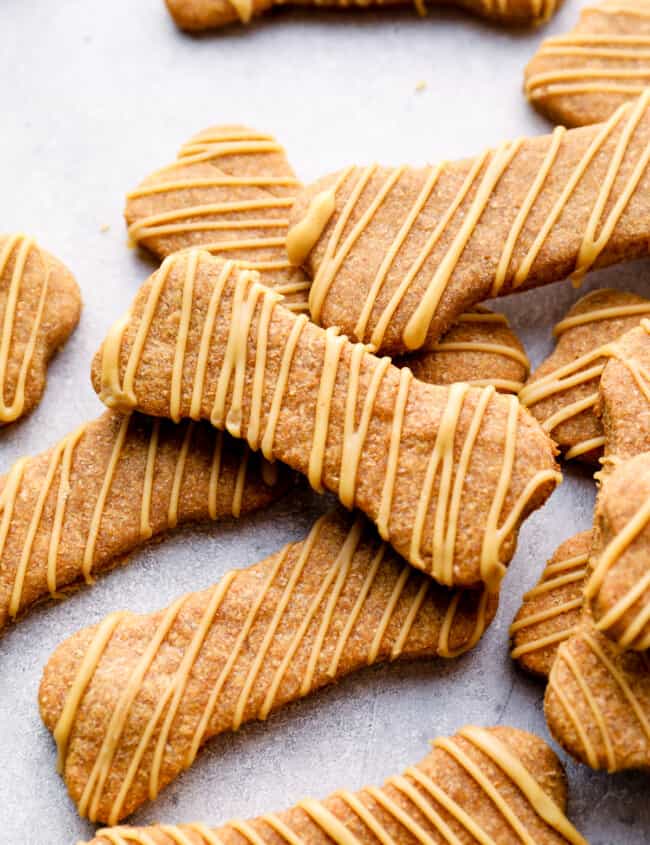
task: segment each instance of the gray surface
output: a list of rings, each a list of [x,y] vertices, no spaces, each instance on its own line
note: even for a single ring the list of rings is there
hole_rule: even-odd
[[[521,96],[521,72],[543,34],[510,34],[453,13],[432,13],[424,23],[411,14],[281,14],[252,27],[195,40],[176,32],[160,0],[3,0],[0,27],[0,88],[3,108],[0,135],[0,231],[26,230],[71,266],[81,284],[85,305],[79,330],[53,365],[45,399],[30,419],[0,433],[0,470],[22,454],[40,451],[101,409],[88,383],[89,360],[109,325],[127,305],[152,265],[127,249],[121,215],[124,193],[150,170],[167,162],[187,136],[211,123],[240,121],[275,133],[285,144],[299,174],[305,181],[353,161],[422,162],[476,153],[483,145],[547,128]],[[215,740],[193,768],[134,818],[134,822],[203,820],[211,822],[278,809],[308,794],[322,797],[335,788],[375,782],[426,754],[428,739],[469,722],[514,724],[547,735],[542,713],[542,687],[515,670],[507,655],[507,629],[525,589],[532,584],[559,541],[590,524],[594,488],[586,472],[572,471],[546,508],[528,521],[505,585],[499,616],[475,652],[456,662],[390,667],[367,671],[260,724]],[[255,518],[201,532],[182,532],[160,546],[135,555],[131,564],[62,604],[38,609],[0,640],[0,841],[17,845],[71,844],[92,831],[78,818],[55,771],[55,746],[40,722],[35,700],[42,666],[59,640],[121,606],[146,611],[166,604],[179,592],[206,586],[231,567],[246,565],[304,533],[321,502],[306,494]],[[638,773],[606,778],[569,763],[572,817],[594,845],[640,845],[650,837],[649,781]],[[502,302],[536,363],[551,349],[550,326],[579,294],[567,284]],[[649,293],[647,263],[593,275],[586,287],[609,284]],[[546,31],[562,31],[574,23],[577,4],[569,3]],[[428,83],[424,93],[414,92],[419,79]]]

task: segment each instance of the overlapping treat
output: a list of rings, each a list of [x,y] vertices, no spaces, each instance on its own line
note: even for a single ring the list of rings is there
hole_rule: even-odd
[[[215,830],[202,824],[158,825],[144,828],[124,827],[100,830],[89,845],[205,845],[247,843],[251,845],[317,845],[330,841],[344,845],[372,845],[376,842],[410,845],[414,841],[439,845],[479,842],[488,845],[518,845],[523,842],[539,845],[587,845],[584,839],[566,818],[567,790],[565,774],[554,752],[537,736],[509,727],[482,728],[467,726],[451,737],[438,737],[429,753],[421,762],[388,779],[381,788],[369,786],[354,794],[344,789],[321,801],[305,798],[290,809],[277,814],[269,814],[250,821],[234,820]]]
[[[417,381],[407,367],[400,370],[331,330],[324,330],[282,308],[275,293],[257,283],[253,275],[198,250],[173,256],[143,285],[127,315],[114,326],[93,363],[93,385],[109,407],[139,410],[156,416],[203,418],[247,441],[251,447],[304,473],[314,488],[332,490],[347,507],[358,507],[378,525],[381,536],[409,561],[447,585],[475,586],[484,582],[495,590],[514,551],[517,530],[522,518],[543,503],[560,478],[554,461],[552,443],[514,397],[458,384],[445,388]]]
[[[47,365],[58,348],[64,344],[78,323],[81,307],[81,299],[78,286],[70,271],[58,260],[40,248],[32,238],[22,234],[0,235],[0,425],[12,422],[32,410],[39,402],[45,388]]]
[[[313,279],[309,301],[312,319],[325,326],[338,326],[352,338],[392,354],[433,346],[460,314],[484,299],[563,279],[571,274],[580,279],[589,269],[648,254],[650,198],[650,93],[619,109],[607,123],[568,131],[558,128],[552,135],[507,142],[470,160],[422,168],[351,167],[323,178],[300,193],[293,208],[287,243],[290,260],[305,267]]]
[[[525,74],[525,92],[532,105],[554,122],[569,126],[581,126],[607,120],[618,107],[640,95],[650,84],[650,3],[646,0],[606,0],[600,4],[583,8],[577,25],[569,34],[547,38],[527,67]]]
[[[185,422],[178,425],[136,414],[123,416],[110,411],[81,427],[39,456],[20,459],[0,481],[0,628],[37,602],[84,580],[91,583],[94,575],[123,561],[124,557],[143,541],[186,522],[237,516],[267,504],[285,492],[287,477],[250,452],[246,445],[204,423]]]
[[[537,585],[523,596],[523,603],[510,629],[512,644],[511,656],[526,670],[543,677],[548,677],[560,644],[568,639],[576,630],[582,615],[583,593],[586,580],[588,559],[592,543],[592,531],[585,531],[570,538],[560,545],[546,566]]]
[[[340,8],[346,9],[406,5],[413,5],[413,0],[351,0],[324,0],[239,0],[166,0],[167,6],[177,25],[186,31],[197,31],[220,27],[234,22],[249,23],[253,17],[261,14],[274,7],[288,5]],[[546,21],[554,14],[558,5],[558,0],[476,0],[439,0],[438,5],[454,5],[488,19],[502,24],[524,26],[537,25]],[[420,15],[426,15],[426,0],[415,0],[415,8]]]
[[[564,319],[555,326],[554,333],[558,340],[556,350],[533,372],[519,396],[520,400],[538,420],[562,450],[566,459],[578,458],[591,463],[596,462],[602,454],[605,438],[602,422],[597,414],[600,378],[611,353],[610,343],[638,324],[643,317],[650,315],[650,301],[633,293],[605,289],[591,292],[574,304]]]
[[[366,665],[401,658],[455,656],[474,646],[495,614],[496,598],[485,591],[450,591],[413,569],[381,542],[374,528],[364,519],[339,510],[318,519],[306,540],[289,546],[249,569],[230,572],[215,587],[181,597],[165,610],[144,616],[126,613],[112,614],[99,625],[79,632],[59,647],[46,667],[40,691],[41,713],[58,744],[60,768],[81,815],[115,824],[193,763],[199,748],[211,737],[253,719],[265,719],[272,711]]]

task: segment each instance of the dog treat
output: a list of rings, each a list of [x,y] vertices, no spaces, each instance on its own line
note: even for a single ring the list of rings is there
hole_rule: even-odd
[[[518,394],[523,387],[529,371],[530,365],[523,346],[509,325],[506,316],[478,306],[473,311],[460,315],[457,321],[432,349],[396,360],[398,366],[408,365],[417,379],[433,384],[448,385],[457,382],[465,382],[476,387],[494,386],[500,392]]]
[[[554,752],[538,736],[509,727],[481,728],[467,725],[454,736],[436,738],[427,757],[401,774],[390,778],[379,788],[370,786],[355,793],[342,789],[324,800],[303,799],[289,810],[248,821],[234,820],[215,830],[198,823],[179,826],[125,827],[100,830],[89,845],[216,845],[246,845],[320,845],[329,841],[343,845],[372,845],[376,842],[409,845],[414,842],[435,845],[455,845],[477,843],[488,845],[518,845],[523,842],[538,845],[587,844],[566,817],[567,789],[565,774]]]
[[[609,639],[594,628],[586,613],[579,631],[559,647],[551,672],[545,698],[545,713],[549,727],[554,737],[571,755],[593,768],[612,772],[628,769],[650,767],[650,662],[648,652],[621,651]]]
[[[158,419],[105,412],[100,418],[85,424],[39,456],[18,460],[0,482],[0,628],[33,604],[81,582],[91,583],[95,574],[123,562],[126,555],[145,540],[186,522],[236,516],[257,509],[277,498],[286,488],[286,479],[273,477],[279,471],[249,453],[248,447],[205,423],[186,422],[178,425]]]
[[[507,142],[470,160],[424,168],[351,167],[326,177],[300,192],[292,209],[286,247],[293,264],[304,265],[313,280],[309,296],[311,318],[324,326],[337,326],[350,337],[392,355],[434,345],[460,314],[484,299],[560,280],[571,274],[577,281],[589,270],[647,254],[650,231],[650,91],[633,103],[619,109],[607,123],[574,130],[556,129],[552,135]]]
[[[32,238],[22,234],[0,235],[0,318],[2,322],[0,341],[0,426],[12,422],[31,411],[39,402],[45,389],[47,365],[54,354],[66,341],[78,323],[81,307],[81,297],[76,281],[68,269],[58,260],[40,248]]]
[[[485,583],[495,590],[513,553],[518,525],[527,514],[542,504],[560,479],[550,440],[514,397],[496,394],[493,387],[479,390],[462,383],[443,388],[418,382],[407,367],[400,370],[337,334],[335,329],[324,330],[279,306],[276,293],[260,285],[251,271],[240,271],[200,250],[174,255],[143,285],[127,315],[114,326],[93,363],[93,385],[105,403],[116,409],[136,409],[158,416],[203,418],[243,439],[269,459],[278,459],[305,474],[314,489],[335,492],[346,507],[358,507],[378,525],[381,536],[413,564],[447,585],[474,586]]]
[[[581,12],[579,23],[569,34],[547,38],[525,70],[525,92],[532,105],[555,123],[570,126],[579,126],[606,121],[617,108],[641,94],[650,84],[650,5],[647,0],[607,0],[601,4],[584,8]]]
[[[216,28],[235,22],[246,24],[253,18],[274,7],[288,5],[342,8],[354,7],[358,9],[386,6],[413,5],[421,16],[426,15],[426,0],[373,0],[366,2],[355,0],[351,3],[343,0],[261,0],[166,0],[167,6],[176,24],[184,30],[195,31]],[[453,5],[498,23],[508,25],[527,26],[540,24],[551,18],[559,4],[557,0],[475,0],[442,0],[436,5]]]
[[[266,283],[285,295],[285,305],[295,310],[306,310],[307,295],[310,284],[303,272],[289,264],[285,246],[289,211],[300,185],[282,147],[273,136],[241,126],[215,126],[205,130],[188,141],[181,149],[175,162],[149,175],[135,190],[128,194],[125,214],[131,241],[162,258],[187,247],[199,246],[225,259],[235,259],[244,266],[258,270]]]
[[[568,639],[580,623],[582,613],[583,595],[590,549],[592,544],[592,531],[585,531],[570,538],[560,545],[546,567],[538,584],[523,597],[523,603],[510,629],[513,648],[511,655],[525,670],[544,677],[548,676],[560,644]]]
[[[631,293],[606,289],[591,292],[574,304],[564,319],[555,326],[554,334],[558,339],[557,347],[532,375],[519,395],[520,400],[538,420],[562,450],[566,459],[577,458],[593,464],[600,458],[605,440],[602,423],[596,412],[599,402],[598,390],[601,376],[611,352],[609,344],[637,325],[644,316],[650,315],[650,301]]]
[[[304,541],[292,544],[249,569],[229,572],[215,587],[181,597],[165,610],[143,616],[127,613],[115,613],[93,628],[82,630],[60,646],[47,664],[40,690],[41,713],[58,744],[60,768],[81,815],[115,824],[192,764],[200,747],[211,737],[226,730],[237,730],[246,720],[265,719],[272,711],[366,665],[393,659],[439,656],[451,658],[473,647],[493,617],[498,599],[484,591],[449,591],[398,558],[365,519],[339,510],[320,518]]]

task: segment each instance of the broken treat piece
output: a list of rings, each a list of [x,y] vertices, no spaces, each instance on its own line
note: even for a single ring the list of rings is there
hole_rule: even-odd
[[[22,234],[0,235],[0,318],[2,325],[0,339],[0,426],[12,422],[31,411],[39,402],[45,389],[47,366],[54,353],[64,344],[78,323],[81,307],[81,299],[78,285],[69,270],[58,260],[40,248],[32,238]]]
[[[261,271],[265,283],[285,295],[285,305],[295,310],[305,310],[310,283],[302,271],[290,265],[285,246],[289,211],[300,185],[282,147],[273,136],[240,126],[214,126],[191,138],[181,149],[175,162],[152,173],[133,191],[128,194],[125,214],[131,241],[162,258],[181,249],[199,246],[224,259],[236,259],[243,266]]]
[[[93,363],[92,382],[104,403],[119,410],[135,409],[157,416],[202,418],[259,448],[267,459],[278,459],[306,475],[315,490],[329,489],[349,508],[358,507],[378,525],[381,536],[413,564],[448,586],[476,586],[484,583],[495,591],[515,550],[517,530],[523,518],[544,502],[561,478],[555,466],[553,444],[516,398],[459,384],[443,387],[423,384],[406,368],[400,370],[330,329],[326,331],[281,307],[277,294],[256,282],[256,275],[219,260],[200,250],[172,255],[142,287],[128,313],[112,329]]]
[[[600,4],[583,8],[578,24],[570,33],[546,39],[527,67],[525,73],[525,92],[532,105],[555,123],[570,126],[580,126],[606,121],[617,108],[639,96],[650,83],[650,7],[647,0],[608,0]]]
[[[611,772],[637,768],[650,769],[650,663],[648,652],[622,651],[594,628],[586,613],[581,627],[569,640],[561,645],[551,671],[545,698],[545,712],[548,725],[555,739],[574,757],[594,769],[604,769]]]
[[[633,293],[605,289],[591,292],[576,302],[554,329],[558,342],[555,350],[534,372],[519,395],[520,400],[540,422],[562,450],[566,459],[578,458],[593,464],[601,457],[605,438],[601,421],[596,412],[599,401],[599,383],[610,352],[609,344],[637,325],[644,316],[650,315],[650,301]]]
[[[166,0],[167,6],[176,24],[185,31],[197,31],[221,27],[236,22],[247,24],[255,17],[274,7],[287,5],[324,7],[349,9],[351,5],[358,9],[391,5],[413,5],[413,0],[372,0],[368,2],[356,0],[351,4],[345,0],[263,0]],[[507,25],[524,26],[539,25],[552,17],[559,4],[558,0],[501,0],[497,3],[492,0],[442,0],[441,5],[453,5],[495,22]],[[419,15],[426,15],[426,0],[415,0],[415,7]]]
[[[416,378],[432,384],[447,385],[457,382],[465,382],[476,387],[494,386],[499,392],[519,394],[529,373],[530,365],[523,346],[509,325],[505,315],[489,311],[486,307],[478,307],[460,316],[457,321],[432,349],[396,360],[396,366],[408,366]]]
[[[0,628],[36,603],[84,580],[90,584],[95,574],[124,562],[125,556],[147,539],[187,522],[237,516],[264,506],[279,497],[286,489],[288,477],[273,478],[279,471],[251,453],[246,445],[204,423],[173,423],[136,414],[123,416],[110,411],[65,437],[53,448],[37,456],[19,460],[0,481]]]
[[[577,281],[590,269],[647,255],[650,225],[650,90],[632,104],[620,108],[607,123],[568,131],[559,128],[551,135],[508,142],[471,160],[422,168],[351,167],[326,177],[300,192],[292,209],[286,249],[293,264],[304,266],[313,280],[308,299],[313,320],[324,326],[337,326],[350,337],[392,355],[432,347],[462,312],[489,298],[560,280],[571,274]]]
[[[570,538],[560,545],[546,567],[538,584],[523,597],[523,603],[510,629],[512,644],[511,656],[526,670],[542,677],[548,677],[559,646],[571,636],[580,622],[582,614],[583,594],[592,539],[592,531],[585,531]]]
[[[238,729],[246,720],[265,719],[272,711],[366,665],[401,658],[457,656],[474,646],[495,614],[497,598],[484,591],[450,591],[413,569],[382,543],[370,522],[340,510],[320,518],[304,541],[292,544],[253,567],[227,574],[213,588],[183,596],[165,610],[142,616],[129,613],[114,613],[98,625],[75,634],[57,649],[45,669],[39,696],[42,717],[58,743],[60,769],[81,815],[113,824],[128,815],[192,764],[202,744],[220,732]]]

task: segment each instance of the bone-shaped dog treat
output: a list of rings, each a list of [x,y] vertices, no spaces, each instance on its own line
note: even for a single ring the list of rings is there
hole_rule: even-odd
[[[37,602],[85,579],[89,583],[96,573],[116,565],[129,552],[148,538],[189,521],[216,519],[250,512],[276,499],[286,488],[286,483],[272,477],[278,472],[250,454],[247,446],[203,423],[172,423],[135,414],[131,417],[108,412],[96,420],[83,425],[38,457],[20,459],[0,482],[0,628]]]
[[[525,92],[531,104],[555,123],[570,126],[587,125],[607,120],[618,107],[640,95],[650,83],[650,3],[646,0],[607,0],[601,4],[584,8],[577,26],[569,34],[547,38],[527,67],[525,74]]]
[[[562,321],[555,326],[554,333],[559,339],[556,349],[531,376],[519,396],[520,400],[538,420],[559,446],[567,459],[577,458],[592,463],[601,456],[605,438],[601,421],[595,412],[599,402],[599,388],[600,378],[610,354],[609,344],[639,323],[644,316],[650,315],[650,301],[631,293],[613,290],[596,290],[576,302]]]
[[[81,307],[80,293],[74,277],[62,263],[39,247],[33,239],[21,234],[0,236],[0,425],[12,422],[32,410],[39,402],[45,388],[47,364],[58,348],[64,344],[78,323]]]
[[[133,191],[128,194],[125,214],[131,240],[162,258],[181,249],[199,246],[224,259],[234,259],[263,273],[264,282],[284,294],[286,306],[298,311],[306,309],[307,294],[310,284],[302,271],[290,265],[285,247],[289,211],[300,185],[282,147],[272,135],[241,126],[213,126],[199,133],[182,146],[175,161],[151,174]]]
[[[416,381],[407,367],[400,370],[331,330],[324,330],[280,307],[276,293],[258,284],[250,271],[239,271],[201,251],[172,255],[141,289],[127,315],[115,325],[93,363],[93,385],[108,406],[170,417],[204,418],[244,439],[270,459],[278,459],[306,474],[314,489],[335,492],[346,507],[358,507],[378,525],[382,538],[390,541],[399,553],[446,585],[475,586],[483,582],[495,590],[514,551],[517,528],[523,517],[542,504],[560,478],[554,462],[552,443],[514,397],[457,384],[446,389]]]
[[[542,677],[548,677],[559,646],[573,634],[582,617],[583,592],[586,579],[588,558],[592,542],[592,531],[585,531],[570,538],[560,545],[546,567],[538,584],[524,596],[523,603],[510,629],[513,647],[511,655],[526,670]]]
[[[386,6],[413,5],[413,0],[351,0],[304,0],[166,0],[167,6],[178,27],[188,31],[196,31],[220,27],[234,22],[249,23],[252,18],[276,6],[288,5],[326,7],[347,9],[351,6],[359,9]],[[454,5],[501,24],[522,26],[539,25],[554,15],[559,0],[493,0],[438,0],[437,5]],[[426,15],[426,0],[415,0],[415,8],[420,15]]]
[[[419,763],[388,779],[381,788],[369,786],[356,793],[340,790],[324,800],[304,799],[287,811],[266,815],[250,821],[234,820],[215,830],[201,824],[124,827],[100,830],[89,845],[267,845],[321,845],[332,842],[338,845],[373,845],[377,843],[444,845],[519,845],[526,842],[530,845],[588,845],[565,816],[567,797],[566,776],[556,756],[546,744],[535,735],[507,727],[485,728],[467,726],[451,737],[440,737],[433,742],[431,752]]]
[[[312,319],[325,326],[339,326],[346,334],[392,355],[433,345],[463,311],[488,298],[560,280],[570,274],[580,279],[588,270],[647,254],[650,231],[650,92],[618,111],[607,123],[566,132],[559,128],[551,135],[505,143],[471,160],[422,168],[351,167],[324,178],[300,193],[292,210],[287,244],[290,260],[305,267],[313,279],[309,300]]]
[[[648,652],[620,651],[607,637],[595,630],[587,612],[578,632],[560,646],[552,668],[545,698],[545,713],[550,730],[559,743],[572,755],[594,769],[605,769],[610,772],[634,768],[650,768],[650,664]]]
[[[494,615],[497,600],[485,591],[450,591],[413,569],[394,554],[365,519],[339,511],[320,518],[304,541],[293,544],[248,570],[230,572],[215,587],[177,599],[168,609],[142,617],[118,612],[97,626],[81,631],[59,647],[47,665],[40,691],[40,712],[58,742],[60,767],[81,815],[115,824],[192,764],[201,745],[220,732],[237,729],[246,721],[265,718],[274,710],[365,665],[392,659],[436,656],[453,657],[474,646]]]

